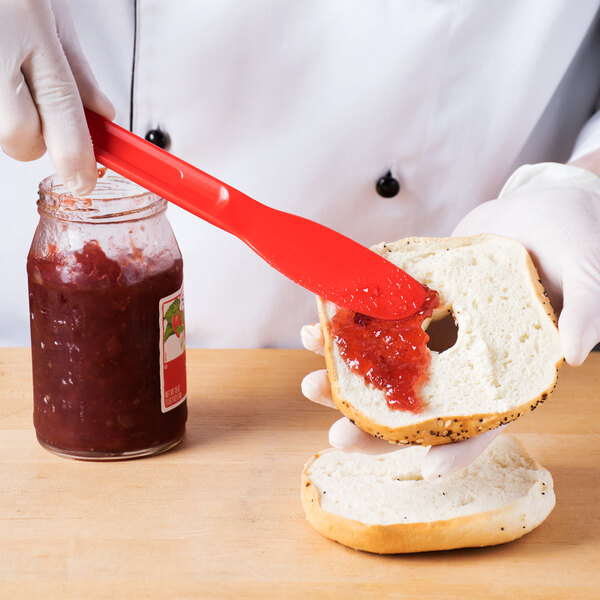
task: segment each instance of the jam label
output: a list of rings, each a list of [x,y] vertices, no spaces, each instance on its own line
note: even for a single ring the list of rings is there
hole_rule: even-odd
[[[164,413],[178,406],[185,401],[187,395],[186,378],[184,295],[182,286],[177,292],[161,299],[159,303],[159,312],[161,324],[159,345],[160,350],[161,411]]]

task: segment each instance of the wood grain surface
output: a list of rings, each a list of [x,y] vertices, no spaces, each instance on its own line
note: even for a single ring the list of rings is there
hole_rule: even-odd
[[[544,405],[509,428],[553,475],[558,505],[545,523],[523,539],[501,546],[414,555],[379,556],[353,551],[320,536],[305,522],[298,491],[303,463],[315,452],[327,446],[327,430],[338,414],[304,400],[298,388],[304,373],[323,366],[321,359],[301,350],[191,350],[188,355],[189,417],[187,438],[178,448],[157,457],[117,463],[90,463],[58,458],[38,446],[32,426],[30,356],[27,349],[0,349],[0,597],[13,599],[228,598],[242,599],[467,598],[600,599],[600,355],[591,356],[581,368],[562,368],[557,389]]]

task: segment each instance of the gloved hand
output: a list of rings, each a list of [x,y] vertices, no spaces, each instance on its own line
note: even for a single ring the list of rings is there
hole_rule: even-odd
[[[558,327],[564,356],[569,365],[578,366],[583,362],[591,349],[600,341],[600,312],[597,307],[600,302],[600,178],[589,171],[573,166],[551,163],[526,165],[518,169],[507,182],[497,199],[482,204],[465,216],[455,229],[453,235],[468,235],[480,233],[497,233],[517,239],[529,250],[555,311],[560,312]]]
[[[428,480],[435,480],[467,466],[476,459],[504,428],[503,426],[465,441],[430,448],[422,466],[422,476]],[[373,454],[381,454],[406,448],[408,446],[399,446],[371,436],[358,428],[348,419],[344,417],[333,424],[329,431],[329,442],[331,446],[345,450]],[[324,369],[307,374],[301,384],[303,394],[311,401],[334,408],[327,371]],[[303,326],[301,333],[302,341],[305,348],[319,354],[324,354],[324,341],[320,324]]]
[[[6,154],[18,160],[27,161],[39,158],[47,149],[58,176],[71,192],[77,194],[87,194],[96,186],[97,170],[91,140],[84,116],[83,105],[113,120],[115,113],[113,106],[100,89],[83,54],[74,28],[68,3],[64,0],[0,0],[0,116],[0,145]]]

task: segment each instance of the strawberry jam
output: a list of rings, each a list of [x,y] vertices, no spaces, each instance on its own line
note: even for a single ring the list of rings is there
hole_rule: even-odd
[[[342,357],[352,371],[362,376],[364,380],[379,389],[384,390],[387,403],[391,409],[405,410],[417,413],[422,409],[422,401],[418,394],[419,387],[425,382],[430,361],[430,353],[427,347],[429,337],[422,327],[423,321],[431,316],[434,310],[439,304],[439,296],[436,291],[429,288],[423,305],[412,317],[399,320],[380,320],[345,309],[339,308],[331,320],[330,329]]]
[[[187,411],[186,402],[167,412],[161,412],[161,390],[159,356],[160,323],[158,309],[160,300],[181,288],[183,273],[181,258],[157,266],[148,261],[118,260],[107,257],[97,241],[88,241],[79,251],[64,253],[48,248],[42,253],[31,252],[28,261],[34,395],[34,423],[39,440],[45,446],[63,454],[84,458],[101,458],[150,454],[152,449],[165,448],[180,440],[184,434]]]

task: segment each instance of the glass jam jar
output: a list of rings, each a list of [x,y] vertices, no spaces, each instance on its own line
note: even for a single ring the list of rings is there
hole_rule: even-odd
[[[187,415],[185,365],[185,346],[182,256],[166,215],[166,201],[119,176],[109,172],[100,178],[94,192],[86,198],[72,196],[52,175],[40,183],[38,206],[40,219],[27,260],[33,369],[34,423],[38,439],[42,446],[63,456],[93,460],[114,460],[152,455],[169,449],[183,439]]]

